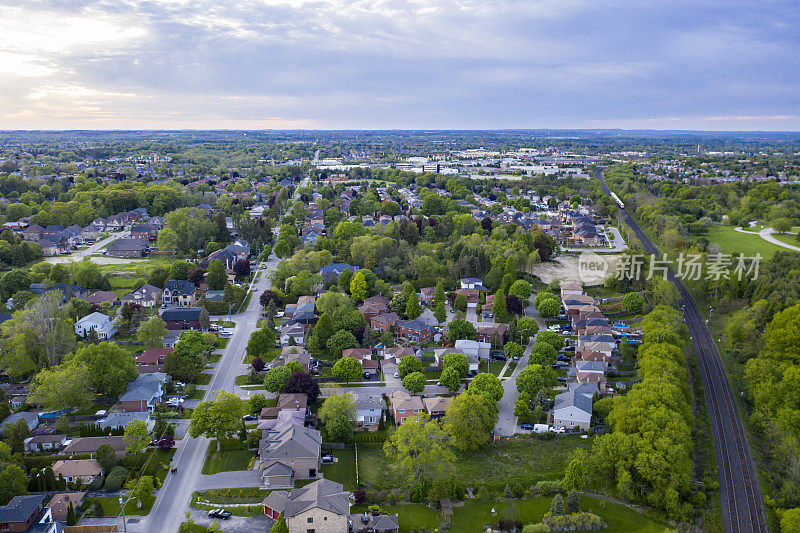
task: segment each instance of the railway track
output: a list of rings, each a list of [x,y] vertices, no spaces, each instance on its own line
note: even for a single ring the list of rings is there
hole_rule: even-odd
[[[717,346],[696,303],[683,283],[670,270],[668,278],[680,292],[683,315],[690,333],[703,385],[711,427],[719,480],[722,517],[725,531],[733,533],[764,533],[768,531],[763,508],[758,475],[744,429]],[[627,212],[622,208],[625,221],[638,237],[647,253],[660,255],[655,245]],[[611,195],[599,170],[597,176],[605,193]]]

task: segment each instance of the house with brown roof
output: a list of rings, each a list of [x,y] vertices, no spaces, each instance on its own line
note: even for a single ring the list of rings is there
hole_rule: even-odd
[[[276,407],[279,411],[285,409],[301,411],[305,412],[307,408],[307,394],[303,393],[283,393],[278,396]]]
[[[362,361],[366,359],[372,359],[372,350],[369,348],[350,348],[342,351],[342,357],[348,357],[353,358],[359,361]]]
[[[82,437],[76,437],[71,440],[62,451],[62,455],[70,455],[89,454],[93,456],[99,446],[104,445],[111,445],[119,457],[126,453],[126,446],[123,436],[110,436]]]
[[[384,333],[388,333],[391,332],[391,328],[400,320],[399,316],[393,312],[388,312],[379,314],[370,318],[369,322],[371,329]]]
[[[426,412],[430,417],[432,419],[441,419],[446,413],[446,411],[452,402],[452,397],[443,397],[438,396],[434,397],[429,397],[422,400]]]
[[[434,299],[435,291],[435,287],[425,287],[420,289],[420,300],[423,304],[428,305],[432,304]]]
[[[269,493],[262,503],[265,514],[268,518],[275,519],[282,515],[286,523],[289,533],[342,533],[350,530],[349,518],[350,514],[351,493],[345,491],[340,483],[326,479],[320,479],[301,488],[297,488],[290,491],[282,490],[276,490]]]
[[[506,334],[509,327],[503,323],[495,323],[489,325],[479,326],[477,329],[477,340],[483,342],[491,342],[496,332],[499,336],[501,344],[505,344],[506,340]]]
[[[412,396],[407,392],[403,390],[398,390],[393,392],[390,396],[391,409],[394,415],[395,423],[399,426],[407,420],[415,417],[420,413],[425,412],[425,408],[423,404],[422,399],[418,396]]]
[[[72,492],[68,493],[61,493],[54,495],[46,506],[51,509],[53,519],[58,522],[66,522],[67,520],[69,506],[71,503],[77,517],[79,513],[84,503],[86,492]]]
[[[455,294],[456,296],[460,295],[464,295],[466,297],[468,306],[472,307],[476,307],[480,300],[480,291],[476,289],[466,288],[456,289]]]
[[[67,436],[62,434],[45,434],[43,435],[37,435],[26,438],[23,445],[25,452],[38,452],[60,450],[67,444]]]
[[[99,305],[107,301],[112,306],[119,302],[119,297],[116,292],[106,291],[96,291],[88,296],[85,300],[87,303]]]
[[[100,463],[95,459],[79,459],[75,460],[59,460],[53,465],[52,470],[56,477],[62,476],[68,482],[73,482],[81,484],[89,484],[102,475],[102,469]]]

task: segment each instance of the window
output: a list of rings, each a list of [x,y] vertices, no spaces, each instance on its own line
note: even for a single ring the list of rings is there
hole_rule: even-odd
[[[313,517],[308,517],[307,519],[307,523],[313,523]]]
[[[307,529],[307,533],[315,533],[315,529]]]

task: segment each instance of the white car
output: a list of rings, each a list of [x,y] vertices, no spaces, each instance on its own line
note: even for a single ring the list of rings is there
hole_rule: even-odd
[[[232,337],[233,334],[232,331],[223,329],[223,330],[218,333],[219,337],[224,338],[228,338]]]
[[[563,426],[552,427],[552,432],[559,434],[562,434],[566,432],[566,430]]]
[[[552,332],[557,332],[557,333],[561,331],[561,326],[559,325],[552,325],[548,327],[548,330]]]

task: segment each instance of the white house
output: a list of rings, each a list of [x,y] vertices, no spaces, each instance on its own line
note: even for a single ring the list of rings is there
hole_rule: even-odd
[[[568,429],[578,428],[582,430],[588,430],[591,422],[592,408],[592,398],[575,390],[572,390],[561,393],[556,396],[553,410],[553,422],[554,426],[562,426]]]
[[[455,341],[455,350],[468,356],[473,356],[482,359],[488,359],[490,354],[491,347],[491,343],[485,342],[463,339]]]
[[[290,338],[294,338],[295,344],[301,347],[304,343],[304,339],[305,329],[303,325],[298,323],[294,323],[282,329],[280,335],[280,342],[282,347],[289,346],[290,344]]]
[[[482,280],[478,278],[464,278],[460,280],[460,287],[463,289],[470,289],[483,290],[483,291],[487,290],[483,284]]]
[[[75,333],[80,337],[87,337],[93,329],[96,332],[99,339],[106,340],[110,338],[115,334],[117,330],[115,326],[111,321],[107,315],[99,312],[94,312],[77,321],[75,325]]]
[[[379,424],[384,406],[383,398],[379,395],[374,395],[367,393],[351,393],[355,400],[356,412],[356,420],[359,425],[368,425]]]

